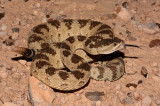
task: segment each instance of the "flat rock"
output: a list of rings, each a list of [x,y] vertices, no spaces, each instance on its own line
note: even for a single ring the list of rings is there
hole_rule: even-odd
[[[93,92],[86,92],[85,94],[86,98],[87,98],[92,101],[101,101],[103,99],[100,97],[105,95],[104,92],[101,92],[95,91]]]
[[[29,94],[31,101],[34,106],[51,106],[52,103],[55,97],[55,93],[54,93],[53,89],[52,89],[43,83],[39,81],[39,80],[32,76],[30,76],[29,79]]]
[[[140,106],[151,106],[152,102],[152,100],[150,96],[147,96],[143,98],[142,101],[142,105]]]

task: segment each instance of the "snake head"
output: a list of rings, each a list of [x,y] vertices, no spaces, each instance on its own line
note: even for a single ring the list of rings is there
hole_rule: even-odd
[[[22,55],[24,57],[32,59],[35,55],[35,51],[33,49],[29,49],[24,47],[15,47],[12,51]]]
[[[87,53],[88,51],[88,53],[93,55],[104,54],[109,54],[121,49],[124,47],[124,41],[116,37],[110,38],[104,38],[101,36],[90,36],[92,37],[88,37],[90,38],[86,40],[85,45],[85,49]]]

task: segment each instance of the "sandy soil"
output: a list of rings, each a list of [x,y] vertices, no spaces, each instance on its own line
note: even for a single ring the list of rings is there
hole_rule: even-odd
[[[160,73],[160,28],[160,0],[0,0],[0,106],[32,106],[30,105],[41,106],[45,105],[52,106],[129,106],[160,106]],[[87,86],[80,90],[73,92],[66,93],[50,90],[38,95],[33,94],[37,89],[42,89],[40,92],[43,92],[43,89],[50,89],[41,85],[36,85],[35,79],[30,76],[30,61],[19,59],[14,59],[12,58],[20,56],[10,50],[16,46],[20,46],[27,47],[27,40],[29,31],[35,26],[50,19],[57,19],[60,18],[83,19],[90,19],[103,22],[111,26],[117,36],[124,40],[128,44],[139,45],[142,48],[127,47],[121,52],[124,52],[125,56],[134,57],[139,57],[137,58],[124,58],[125,63],[126,73],[122,78],[114,82],[108,82],[91,80]],[[34,86],[42,86],[43,87],[34,88]]]

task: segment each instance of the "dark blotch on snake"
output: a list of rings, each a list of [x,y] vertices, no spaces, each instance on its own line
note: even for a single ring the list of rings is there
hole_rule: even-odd
[[[101,22],[96,21],[91,21],[90,30],[96,26],[102,23],[99,23]]]
[[[68,50],[70,50],[70,46],[63,42],[62,44],[61,42],[61,48]]]
[[[45,39],[43,39],[39,36],[35,35],[37,34],[32,34],[28,39],[28,43],[37,42],[43,40]]]
[[[92,41],[89,39],[87,39],[86,43],[85,41],[85,46],[88,46]]]
[[[54,75],[56,71],[54,70],[57,70],[53,67],[49,67],[44,71],[49,75]]]
[[[101,79],[105,77],[103,75],[105,70],[103,70],[105,69],[99,66],[96,67],[99,69],[100,75],[99,74],[98,78]]]
[[[88,22],[88,20],[78,20],[79,24],[80,24],[80,28],[84,27]]]
[[[48,62],[44,61],[38,61],[37,63],[36,61],[36,66],[39,70],[40,69],[44,66],[46,65],[50,65]]]
[[[44,29],[49,32],[49,29],[47,25],[45,24],[41,24],[33,28],[33,31],[39,34],[44,34],[42,31],[42,29]]]
[[[108,69],[109,67],[112,72],[112,79],[117,79],[117,68],[114,66],[108,66],[107,65]]]
[[[49,47],[47,48],[41,49],[42,54],[43,53],[46,53],[54,55],[56,55],[56,51],[53,49]]]
[[[98,29],[97,31],[100,31],[106,29],[111,29],[111,27],[107,25],[103,25],[99,28]]]
[[[54,44],[59,50],[61,47],[62,43],[60,42]]]
[[[92,42],[94,41],[95,42],[102,40],[103,38],[99,36],[91,36],[90,38],[89,36],[89,40],[88,38],[86,42],[85,41],[85,46],[87,46]]]
[[[78,36],[78,41],[82,41],[81,42],[85,40],[87,38],[85,36],[79,35]]]
[[[68,20],[64,20],[65,24],[69,31],[71,28],[71,24],[72,26],[73,20],[71,19],[66,19]]]
[[[71,51],[65,50],[64,50],[63,53],[64,56],[67,57],[72,54],[69,52]]]
[[[66,39],[66,40],[70,42],[70,43],[74,43],[75,42],[75,38],[72,36]]]
[[[41,43],[41,48],[43,49],[44,48],[48,48],[49,46],[49,44],[47,43]]]
[[[65,80],[69,77],[67,72],[63,72],[61,71],[60,70],[59,75],[63,80]]]
[[[49,60],[49,59],[46,55],[42,54],[37,54],[34,59],[42,59]]]
[[[72,63],[76,63],[75,64],[80,62],[82,59],[81,57],[75,54],[74,53],[71,59]]]
[[[90,71],[90,67],[91,68],[89,64],[87,63],[83,63],[79,65],[77,69],[84,69],[86,71]]]
[[[57,20],[52,20],[47,22],[54,26],[58,29],[60,26],[60,22]]]
[[[78,71],[73,71],[72,73],[75,77],[75,78],[79,80],[79,79],[84,77],[84,73],[82,73]]]

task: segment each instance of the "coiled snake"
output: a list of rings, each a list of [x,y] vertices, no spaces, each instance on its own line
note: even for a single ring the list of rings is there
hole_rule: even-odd
[[[109,54],[114,52],[124,47],[124,42],[120,39],[114,36],[114,34],[110,26],[97,21],[77,19],[64,19],[62,20],[50,20],[47,22],[34,27],[29,34],[28,43],[29,48],[17,47],[14,51],[19,53],[26,57],[33,59],[31,66],[31,74],[52,88],[65,91],[78,89],[84,86],[89,80],[91,78],[98,80],[105,80],[114,81],[118,79],[123,76],[124,72],[124,63],[121,57],[108,61],[103,61],[97,66],[91,65],[89,62],[96,60],[88,55],[89,54],[96,56],[102,54]]]

